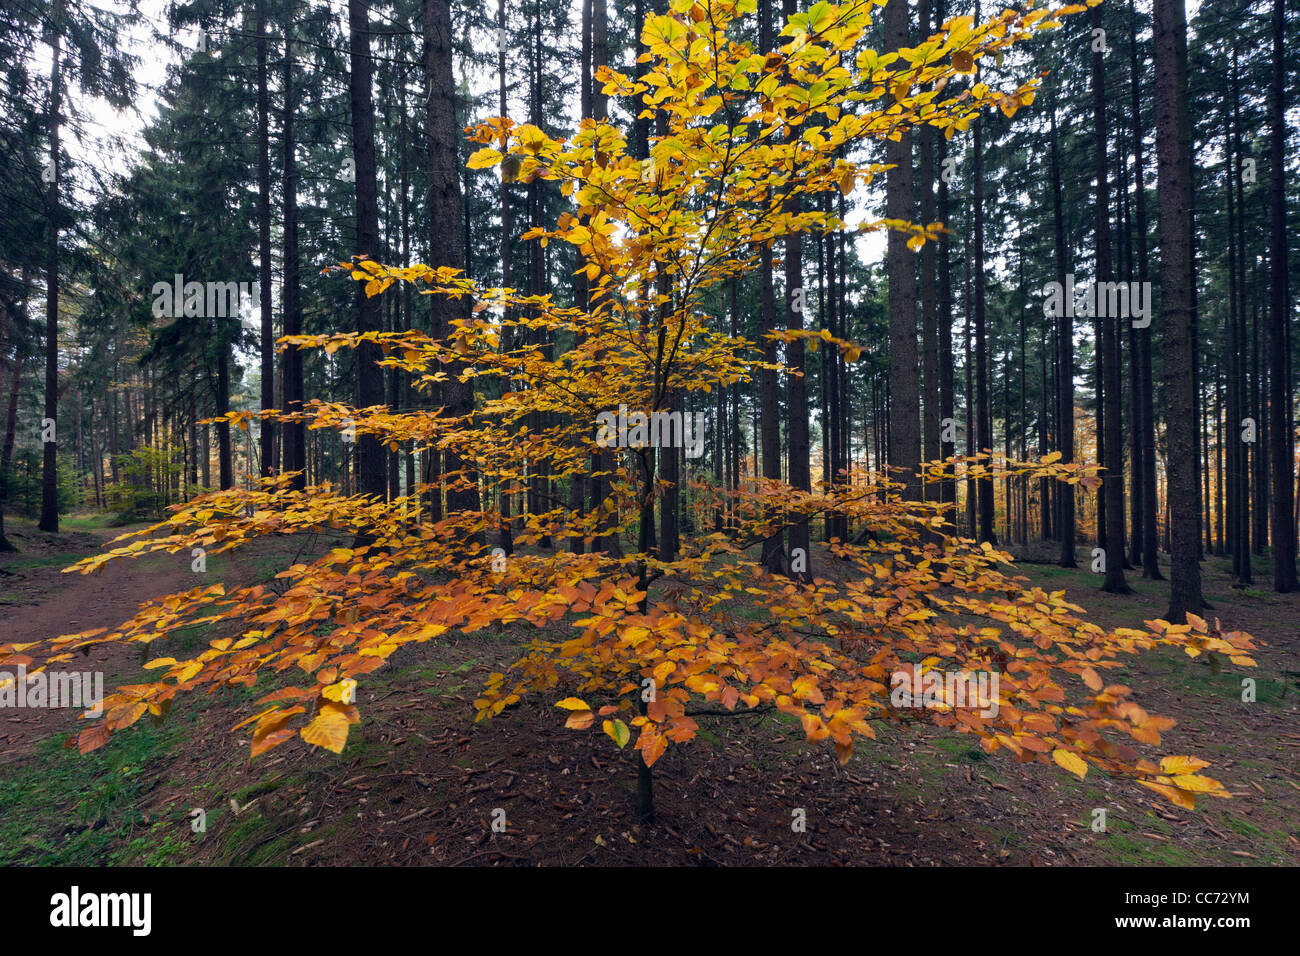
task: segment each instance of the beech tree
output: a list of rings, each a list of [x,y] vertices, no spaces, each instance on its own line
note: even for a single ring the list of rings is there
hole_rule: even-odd
[[[474,705],[477,719],[498,718],[528,695],[547,695],[575,731],[596,727],[639,755],[638,813],[653,818],[652,769],[670,745],[689,743],[710,714],[771,708],[798,720],[809,745],[829,740],[843,762],[878,723],[924,720],[976,736],[987,753],[1006,750],[1021,762],[1054,763],[1081,778],[1092,768],[1134,781],[1187,808],[1198,794],[1229,796],[1191,755],[1146,756],[1124,740],[1156,748],[1173,722],[1139,707],[1129,686],[1104,679],[1127,655],[1165,645],[1251,667],[1252,639],[1186,612],[1182,623],[1108,629],[1086,620],[1080,608],[1003,570],[1010,557],[987,543],[946,533],[945,507],[880,474],[811,491],[774,478],[731,489],[699,482],[706,507],[733,515],[733,528],[695,536],[670,560],[648,545],[656,498],[664,493],[643,454],[665,434],[690,434],[675,396],[707,394],[772,369],[758,342],[719,331],[706,303],[761,260],[758,250],[796,235],[891,229],[916,250],[941,236],[941,225],[890,218],[851,223],[822,197],[852,195],[885,169],[853,158],[857,147],[927,125],[951,139],[993,106],[1009,117],[1033,102],[1039,80],[979,82],[980,62],[1084,9],[1073,6],[950,19],[922,44],[881,53],[862,47],[871,4],[818,5],[788,18],[773,49],[754,52],[736,27],[754,0],[673,0],[667,13],[645,17],[646,69],[638,77],[599,67],[603,93],[664,117],[644,156],[608,118],[587,118],[569,140],[500,116],[474,126],[470,169],[495,169],[524,184],[554,182],[578,209],[525,231],[524,240],[574,246],[590,286],[585,304],[561,306],[551,295],[481,285],[455,264],[387,266],[362,255],[329,271],[359,282],[367,298],[410,285],[439,302],[464,304],[443,329],[288,336],[282,346],[325,351],[374,346],[423,390],[493,378],[513,387],[482,390],[474,407],[410,410],[309,402],[303,412],[313,431],[352,429],[385,445],[439,447],[461,472],[498,489],[521,486],[539,458],[560,481],[605,449],[611,453],[610,496],[595,509],[574,508],[560,495],[516,518],[515,552],[502,564],[479,538],[503,519],[489,501],[434,512],[425,486],[389,502],[323,484],[297,489],[285,475],[199,497],[125,544],[69,568],[89,574],[113,559],[202,547],[217,555],[264,536],[326,531],[366,536],[285,570],[281,586],[202,586],[148,602],[129,623],[30,643],[0,645],[0,664],[41,669],[105,641],[150,645],[194,623],[227,624],[231,631],[191,657],[156,656],[145,665],[155,680],[118,687],[77,741],[88,752],[148,714],[161,719],[183,693],[257,684],[260,674],[297,669],[299,684],[273,690],[251,717],[253,757],[296,738],[340,753],[359,714],[355,685],[408,645],[500,625],[523,629],[527,640],[509,671],[492,675]],[[792,526],[827,516],[857,533],[828,547],[849,573],[805,582],[772,576],[758,547]],[[915,479],[939,487],[959,470],[975,483],[1050,481],[1096,489],[1098,467],[1064,463],[1056,452],[1034,462],[993,461],[982,453],[919,467]],[[831,330],[769,328],[766,340],[831,350],[851,365],[865,350]],[[997,698],[973,708],[954,696],[950,673],[999,675]],[[546,539],[615,535],[637,543],[627,554],[542,548]],[[923,707],[898,698],[899,681],[925,690]],[[958,73],[976,78],[960,95],[940,95]],[[244,429],[256,413],[240,410],[222,418]],[[536,343],[575,342],[558,357]]]

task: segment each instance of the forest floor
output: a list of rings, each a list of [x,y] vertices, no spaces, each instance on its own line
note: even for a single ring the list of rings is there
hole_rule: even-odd
[[[474,724],[472,702],[486,675],[511,663],[520,635],[499,629],[447,644],[414,645],[360,688],[361,719],[340,756],[293,741],[250,763],[247,734],[229,731],[274,684],[265,676],[252,688],[183,700],[158,727],[145,720],[85,757],[64,745],[78,728],[75,710],[21,710],[0,714],[0,864],[449,865],[1298,865],[1300,857],[1300,595],[1272,595],[1266,563],[1256,560],[1257,590],[1232,588],[1225,559],[1209,557],[1203,566],[1210,617],[1258,638],[1257,668],[1239,668],[1166,650],[1137,657],[1114,678],[1132,686],[1141,706],[1179,721],[1158,752],[1200,755],[1234,799],[1202,799],[1194,812],[1179,809],[1145,788],[1092,771],[1082,782],[1051,765],[1017,763],[1002,751],[989,757],[971,737],[932,728],[880,728],[877,742],[860,742],[849,765],[840,766],[828,744],[806,748],[798,724],[779,714],[708,719],[692,745],[672,748],[655,766],[656,825],[641,825],[634,816],[635,753],[616,750],[604,734],[565,731],[549,698],[536,697],[489,722]],[[7,532],[21,553],[0,555],[0,641],[27,641],[126,621],[142,600],[194,585],[185,553],[112,563],[98,576],[60,575],[60,570],[122,532],[97,515],[66,519],[62,533],[47,536],[22,519],[7,519]],[[1168,585],[1129,574],[1133,595],[1102,595],[1080,552],[1081,571],[1023,563],[1017,569],[1048,590],[1062,589],[1101,624],[1136,626],[1165,612]],[[268,579],[289,564],[304,542],[283,539],[209,560],[205,583],[239,584]],[[143,673],[135,649],[99,647],[73,670],[103,669],[106,691]],[[174,637],[176,651],[194,650],[221,634],[202,628]],[[1257,702],[1240,701],[1246,675],[1257,680]],[[506,832],[490,828],[497,809],[505,810]],[[1105,810],[1105,832],[1091,829],[1098,809]],[[791,827],[802,809],[807,832]],[[201,809],[207,830],[193,832]]]

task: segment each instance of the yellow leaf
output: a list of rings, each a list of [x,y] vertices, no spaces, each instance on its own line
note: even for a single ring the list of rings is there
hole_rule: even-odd
[[[1193,774],[1197,771],[1209,765],[1207,762],[1191,756],[1183,755],[1172,755],[1161,758],[1160,769],[1162,773],[1172,775]]]
[[[322,688],[321,695],[328,700],[339,703],[350,704],[355,697],[356,681],[349,679],[345,679]]]
[[[486,147],[477,151],[471,155],[467,163],[467,168],[474,169],[480,169],[494,167],[502,158],[502,154],[497,150],[491,147]]]
[[[1227,796],[1224,786],[1218,781],[1207,777],[1194,775],[1176,775],[1171,777],[1173,784],[1183,790]]]
[[[183,683],[190,680],[202,670],[203,666],[202,661],[190,661],[177,676],[178,682]]]
[[[1137,781],[1142,785],[1159,793],[1177,805],[1189,810],[1194,809],[1194,793],[1166,784],[1148,781]]]
[[[332,708],[327,710],[322,710],[313,721],[301,730],[301,735],[308,743],[326,748],[336,753],[341,753],[347,740],[349,723],[344,713]]]
[[[630,738],[630,731],[623,721],[618,719],[612,720],[607,719],[603,723],[603,731],[621,748],[625,747]]]
[[[590,710],[589,704],[576,697],[570,697],[557,702],[556,706],[564,709],[573,711]]]
[[[1054,760],[1058,765],[1083,779],[1087,772],[1087,764],[1077,755],[1069,751],[1059,748],[1054,750],[1052,755]]]

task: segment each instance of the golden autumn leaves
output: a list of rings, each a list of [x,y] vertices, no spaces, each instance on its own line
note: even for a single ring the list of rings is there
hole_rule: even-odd
[[[202,587],[156,599],[117,631],[68,635],[49,642],[47,665],[104,640],[150,643],[198,623],[236,628],[187,661],[161,656],[146,665],[152,682],[118,688],[105,719],[81,734],[82,749],[94,749],[147,713],[161,719],[179,693],[254,685],[263,674],[291,672],[307,679],[263,696],[247,721],[254,756],[295,738],[340,753],[360,716],[351,688],[409,644],[506,627],[525,641],[513,666],[491,676],[474,704],[477,720],[494,718],[532,694],[549,694],[574,730],[600,728],[620,749],[633,743],[648,765],[697,735],[703,714],[767,707],[796,719],[810,745],[829,741],[846,762],[857,738],[874,739],[873,723],[927,721],[976,736],[985,750],[1058,767],[1082,778],[1090,767],[1135,779],[1182,806],[1196,794],[1227,795],[1192,756],[1149,760],[1119,737],[1154,748],[1174,723],[1138,707],[1129,688],[1102,679],[1119,657],[1166,644],[1250,666],[1251,638],[1197,620],[1106,631],[1065,600],[1006,573],[1009,556],[986,544],[943,536],[943,511],[933,503],[905,501],[887,478],[856,473],[807,493],[770,480],[727,491],[701,482],[690,491],[700,514],[726,513],[726,531],[696,535],[675,559],[599,552],[599,539],[629,532],[658,493],[630,452],[609,465],[610,497],[584,512],[555,501],[510,518],[516,550],[504,567],[495,567],[485,541],[505,521],[494,507],[430,517],[426,502],[439,486],[416,487],[390,502],[348,497],[325,485],[294,492],[285,475],[254,490],[220,491],[188,504],[132,542],[78,564],[85,573],[114,558],[199,547],[227,550],[271,535],[366,533],[368,547],[336,547],[284,570],[271,585]],[[763,364],[754,342],[717,333],[710,292],[753,266],[756,247],[794,232],[851,228],[833,213],[788,211],[792,194],[850,193],[885,167],[848,161],[852,147],[927,122],[954,136],[990,105],[1009,113],[1032,101],[1036,80],[1001,91],[981,82],[943,100],[947,82],[1080,7],[1002,12],[984,24],[958,17],[916,48],[881,54],[860,47],[874,2],[816,5],[788,22],[780,50],[754,52],[728,29],[754,2],[673,0],[668,14],[646,18],[647,71],[638,81],[604,68],[604,92],[668,118],[646,161],[630,156],[622,129],[587,119],[569,142],[499,117],[473,128],[472,170],[501,166],[506,179],[556,181],[575,209],[525,238],[567,242],[590,282],[590,303],[563,308],[549,296],[481,288],[454,269],[416,265],[394,268],[360,257],[333,267],[376,296],[401,283],[467,303],[444,340],[418,332],[299,336],[283,345],[334,352],[370,340],[422,390],[456,377],[479,384],[474,408],[466,415],[314,403],[297,416],[319,429],[352,428],[396,451],[442,449],[467,465],[444,480],[472,482],[486,494],[519,492],[544,461],[556,479],[591,471],[596,415],[621,403],[652,411],[751,377]],[[754,544],[791,523],[833,517],[874,533],[869,545],[833,543],[821,560],[836,561],[836,572],[804,584],[768,575],[753,558]],[[890,703],[890,674],[910,669],[996,670],[1001,677],[996,715],[952,707],[909,711]],[[1097,470],[1047,459],[1019,464],[977,456],[924,465],[925,478],[1040,478],[1092,485]],[[820,331],[775,331],[772,338],[837,348],[855,362],[863,347]],[[879,220],[857,226],[905,231],[913,248],[938,237],[941,225]],[[539,549],[543,538],[583,540],[584,553]],[[33,645],[0,645],[0,663],[26,660]],[[226,418],[244,428],[251,416],[236,412]]]

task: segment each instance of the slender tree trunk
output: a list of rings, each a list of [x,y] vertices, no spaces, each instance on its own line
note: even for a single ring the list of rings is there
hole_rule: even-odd
[[[500,255],[503,287],[510,288],[513,280],[512,272],[513,207],[507,177],[502,175],[499,188],[502,227],[500,247]],[[497,15],[498,37],[498,109],[501,116],[508,116],[506,77],[506,15],[505,0],[498,0]],[[512,494],[504,487],[500,490],[499,507],[501,517],[497,545],[508,555],[514,554],[512,526]],[[501,338],[501,349],[507,353],[511,348],[514,329],[508,324],[503,324]],[[503,317],[508,322],[512,317],[508,310]],[[600,493],[594,489],[596,496],[595,500],[600,501]],[[511,388],[508,381],[504,387]]]
[[[430,260],[433,264],[464,268],[464,248],[453,225],[460,225],[462,217],[459,169],[456,146],[460,134],[455,112],[455,83],[452,66],[453,35],[449,0],[424,0],[425,69],[429,92],[426,111],[429,157]],[[447,506],[450,514],[479,511],[478,477],[471,464],[452,448],[445,452],[446,475],[454,475],[447,487]],[[447,365],[448,379],[443,388],[442,401],[450,417],[457,418],[468,415],[473,409],[472,387],[458,378],[466,371],[462,362]],[[433,338],[442,339],[451,331],[451,319],[470,317],[470,301],[435,295],[432,299],[431,327]]]
[[[269,96],[268,89],[266,0],[256,0],[254,26],[257,63],[257,112],[258,198],[257,202],[259,266],[260,356],[260,403],[263,412],[275,407],[275,370],[274,319],[272,309],[272,289],[269,130]],[[275,471],[275,447],[276,425],[270,420],[263,417],[260,428],[261,477],[270,477]]]
[[[367,0],[348,0],[350,47],[350,71],[349,86],[355,168],[356,255],[367,256],[374,261],[380,256],[374,118],[371,90],[371,76],[369,6]],[[384,401],[383,368],[377,363],[383,356],[376,342],[363,342],[354,350],[357,407],[361,408],[382,405]],[[378,438],[371,433],[356,436],[356,462],[359,493],[384,499],[387,491],[385,454]],[[379,299],[365,295],[364,283],[356,283],[357,331],[362,333],[382,331]],[[433,227],[434,234],[448,232],[444,222]]]
[[[781,479],[779,418],[779,401],[776,372],[768,368],[759,371],[761,430],[761,466],[763,478],[777,480]],[[775,301],[773,283],[773,259],[771,248],[766,246],[760,250],[761,312],[763,333],[775,329]],[[761,563],[772,574],[784,573],[784,537],[779,529],[763,541]],[[763,342],[764,362],[774,365],[778,356],[775,342],[769,339]]]
[[[1225,367],[1226,377],[1228,437],[1226,468],[1228,514],[1227,518],[1228,550],[1232,557],[1232,573],[1240,583],[1250,578],[1248,503],[1249,486],[1243,466],[1246,461],[1247,448],[1240,431],[1242,421],[1244,325],[1242,311],[1244,300],[1238,292],[1237,250],[1240,246],[1235,223],[1240,216],[1232,180],[1237,175],[1233,168],[1237,163],[1237,141],[1229,119],[1229,133],[1224,137],[1230,173],[1227,188],[1228,211],[1229,282],[1227,343]]]
[[[1063,303],[1057,320],[1058,404],[1058,449],[1063,463],[1072,463],[1074,459],[1074,377],[1073,320],[1069,303]],[[1056,109],[1052,107],[1050,129],[1051,181],[1055,270],[1058,286],[1065,290],[1067,279],[1067,257],[1062,200],[1059,141],[1056,123]],[[1063,484],[1059,489],[1060,514],[1058,526],[1062,545],[1059,566],[1066,568],[1077,567],[1075,552],[1075,495],[1073,486]]]
[[[973,179],[973,263],[974,301],[975,401],[976,445],[978,453],[991,455],[994,447],[988,380],[989,349],[986,333],[986,297],[983,159],[983,123],[977,121],[974,128],[972,173]],[[990,476],[976,480],[979,541],[996,542],[994,523],[994,485]],[[975,4],[975,20],[979,22],[979,3]],[[991,471],[991,459],[986,464]]]
[[[1141,551],[1144,577],[1150,580],[1164,580],[1158,561],[1158,511],[1155,443],[1154,388],[1151,354],[1151,327],[1149,323],[1146,327],[1135,330],[1137,341],[1132,360],[1137,362],[1141,410],[1138,422],[1142,452],[1142,482],[1143,539]],[[1130,118],[1134,160],[1136,243],[1139,283],[1150,281],[1143,131],[1141,116],[1141,95],[1137,37],[1137,17],[1133,0],[1129,0],[1130,54]]]
[[[971,458],[978,453],[979,429],[974,381],[972,337],[972,317],[974,296],[972,288],[972,275],[973,271],[971,245],[972,205],[968,205],[963,232],[964,296],[963,321],[963,333],[966,422],[966,455]],[[968,478],[964,484],[966,518],[964,533],[971,538],[977,536],[978,498],[975,480]]]
[[[535,4],[532,9],[532,27],[529,57],[529,81],[530,121],[539,128],[542,123],[542,74],[543,68],[540,7]],[[540,458],[529,461],[528,511],[533,517],[550,509],[544,503],[548,483],[546,462]],[[533,240],[529,245],[528,281],[530,295],[540,295],[545,292],[546,270],[544,251],[539,242]],[[531,227],[540,228],[543,223],[543,182],[535,179],[527,185],[528,218]],[[531,333],[531,344],[538,347],[544,356],[550,353],[544,330]],[[531,413],[528,417],[529,427],[535,434],[546,426],[546,413]],[[543,532],[538,541],[539,547],[549,550],[553,545],[550,535]],[[652,472],[643,476],[648,485],[652,476]]]
[[[1184,0],[1154,0],[1156,137],[1160,211],[1162,315],[1165,338],[1166,423],[1169,453],[1167,465],[1171,548],[1171,597],[1166,619],[1183,624],[1188,612],[1198,613],[1203,604],[1198,556],[1199,537],[1196,462],[1194,352],[1191,296],[1190,131],[1187,102],[1187,45]]]
[[[1023,240],[1018,258],[1021,294],[1017,311],[1019,340],[1019,366],[1018,375],[1019,415],[1019,457],[1022,462],[1027,456],[1028,413],[1027,398],[1027,364],[1026,360],[1027,336],[1025,305],[1028,300],[1028,292],[1025,282]],[[1018,516],[1019,520],[1019,541],[1023,545],[1028,543],[1028,519],[1029,503],[1027,478],[1022,477],[1016,479],[1020,492]]]
[[[836,490],[842,480],[841,471],[843,464],[841,458],[843,421],[838,359],[833,350],[826,350],[827,373],[829,442],[829,472],[828,479]],[[840,328],[838,319],[840,304],[838,289],[841,283],[835,238],[832,234],[828,239],[826,270],[827,303],[826,320],[832,335],[838,335]],[[842,515],[832,515],[829,525],[828,540],[837,538],[843,541],[847,538]],[[828,213],[832,212],[831,199],[826,194],[824,210]],[[877,466],[881,460],[877,456]]]
[[[759,379],[761,426],[761,461],[762,477],[779,481],[781,475],[780,458],[779,405],[777,374],[774,370],[764,369],[759,371]],[[776,328],[776,314],[773,273],[773,257],[770,245],[764,245],[760,250],[761,315],[763,334]],[[769,573],[779,574],[784,572],[784,535],[778,531],[765,539],[762,544],[761,563]],[[773,42],[770,5],[766,0],[759,3],[759,46],[761,51],[770,51]],[[765,338],[762,345],[765,362],[770,365],[777,362],[777,348],[774,341]]]
[[[1104,311],[1101,292],[1096,292],[1094,303],[1101,335],[1098,342],[1102,367],[1105,437],[1102,482],[1102,494],[1105,500],[1105,538],[1106,566],[1103,590],[1110,593],[1131,593],[1124,576],[1125,555],[1124,546],[1124,491],[1121,370],[1120,365],[1120,321],[1130,321],[1119,316],[1099,314]],[[1111,242],[1104,54],[1096,44],[1092,56],[1092,83],[1094,126],[1094,171],[1096,178],[1095,228],[1096,270],[1094,289],[1112,281],[1112,253]],[[1093,7],[1090,11],[1090,23],[1094,30],[1101,28],[1101,8]]]
[[[283,211],[282,323],[285,336],[301,335],[302,317],[299,280],[297,196],[297,176],[293,119],[298,105],[294,91],[293,5],[286,8],[284,28],[282,139]],[[292,486],[299,490],[306,487],[306,430],[304,421],[295,421],[281,428],[284,471],[301,472],[292,479]],[[301,413],[304,396],[303,357],[297,347],[289,346],[282,361],[285,412]]]
[[[938,319],[940,438],[939,457],[949,459],[956,456],[955,401],[953,376],[955,365],[952,341],[952,330],[954,311],[949,234],[944,233],[938,243],[938,284],[939,288]],[[950,507],[945,532],[951,532],[955,528],[954,516],[956,497],[956,479],[945,479],[940,486],[940,500]],[[937,219],[947,225],[950,221],[950,203],[949,184],[946,178],[939,174]],[[942,169],[948,154],[948,141],[942,137],[935,137],[937,149],[934,159],[936,169]],[[935,0],[934,23],[938,25],[944,23],[946,0]]]
[[[216,337],[217,361],[216,401],[218,417],[230,412],[230,374],[231,346],[222,324],[218,324]],[[217,425],[219,472],[220,488],[224,490],[234,487],[234,466],[229,421],[219,421]]]
[[[60,117],[62,90],[61,35],[65,7],[64,0],[56,0],[50,25],[50,38],[52,53],[48,122],[50,153],[48,160],[49,180],[47,192],[48,236],[46,263],[46,347],[44,421],[42,425],[43,465],[42,472],[42,504],[39,525],[40,530],[53,533],[59,530],[56,427],[58,400],[59,223],[61,217],[59,179],[61,168],[60,145]]]
[[[1236,256],[1230,256],[1230,272],[1235,265],[1238,271],[1235,300],[1230,309],[1235,341],[1229,355],[1231,407],[1230,419],[1234,438],[1230,446],[1235,475],[1235,487],[1231,497],[1235,507],[1235,534],[1232,547],[1234,571],[1240,583],[1252,583],[1251,546],[1251,445],[1243,440],[1241,432],[1244,416],[1253,415],[1258,425],[1259,417],[1250,410],[1247,357],[1251,352],[1246,330],[1244,194],[1241,169],[1243,152],[1240,129],[1239,88],[1236,47],[1233,43],[1230,83],[1232,105],[1230,127],[1231,137],[1228,149],[1230,176],[1228,183],[1230,232],[1230,246],[1235,235]]]
[[[20,343],[16,343],[14,356],[11,365],[11,376],[9,381],[8,398],[3,446],[0,450],[0,479],[5,478],[9,473],[12,461],[12,456],[15,445],[17,410],[24,358]]]
[[[809,409],[806,390],[805,365],[805,347],[802,339],[796,339],[786,346],[786,364],[793,372],[785,379],[789,408],[789,482],[793,487],[807,492],[811,490],[809,439]],[[802,236],[798,233],[793,233],[785,239],[785,258],[786,326],[791,330],[802,330],[804,326],[802,311],[803,293]],[[807,519],[794,522],[789,529],[789,543],[791,559],[791,576],[806,582],[812,581],[809,525]],[[802,208],[800,198],[796,195],[787,201],[784,211],[791,216],[799,214]],[[797,12],[796,0],[783,0],[783,13],[787,19]],[[793,127],[789,134],[792,140],[801,134]],[[803,564],[797,565],[795,560],[801,557]]]
[[[1272,69],[1270,95],[1270,303],[1269,326],[1270,371],[1269,388],[1269,431],[1273,484],[1271,523],[1274,564],[1274,589],[1282,594],[1299,588],[1296,570],[1296,523],[1293,511],[1294,473],[1293,463],[1294,441],[1290,415],[1292,397],[1289,357],[1289,313],[1285,180],[1286,106],[1285,101],[1284,0],[1274,0],[1272,11]]]
[[[6,334],[11,327],[14,331],[14,354],[9,363],[9,389],[12,407],[16,402],[17,390],[21,376],[21,367],[22,345],[17,336],[16,317],[19,311],[15,300],[6,303],[10,320],[5,327]],[[5,451],[0,469],[0,552],[12,552],[18,550],[6,538],[4,530],[4,508],[8,495],[8,451],[13,441],[8,429],[3,444]],[[7,334],[0,336],[0,360],[3,360],[7,338]],[[11,419],[7,429],[13,428]]]
[[[916,299],[916,263],[904,233],[890,229],[887,240],[888,296],[890,339],[891,440],[889,465],[896,470],[891,479],[905,483],[903,494],[908,500],[921,498],[918,465],[921,459],[920,402],[918,371]],[[895,166],[887,171],[886,196],[886,214],[889,218],[910,221],[914,218],[912,137],[904,131],[897,140],[886,140],[886,162]],[[884,44],[887,51],[910,47],[909,24],[909,4],[903,0],[890,0],[883,13]]]
[[[923,394],[923,460],[932,461],[941,458],[940,440],[941,400],[938,317],[937,244],[927,242],[920,251],[920,263]],[[920,184],[920,217],[923,224],[935,221],[935,149],[937,128],[926,125],[920,130],[920,157],[918,173]],[[924,37],[928,38],[934,30],[932,19],[932,0],[920,0],[919,16]],[[937,496],[923,484],[921,488],[928,500]]]
[[[1137,342],[1138,332],[1132,320],[1127,320],[1116,330],[1118,336],[1122,330],[1128,341],[1128,403],[1130,422],[1128,442],[1130,454],[1129,503],[1130,519],[1128,543],[1130,559],[1125,568],[1141,568],[1145,514],[1142,488],[1143,474],[1146,464],[1143,454],[1142,437],[1143,432],[1139,353]],[[1128,194],[1129,170],[1121,140],[1116,149],[1117,165],[1117,196],[1121,201],[1123,240],[1121,246],[1124,261],[1121,276],[1130,283],[1137,281],[1133,239],[1132,203]]]

